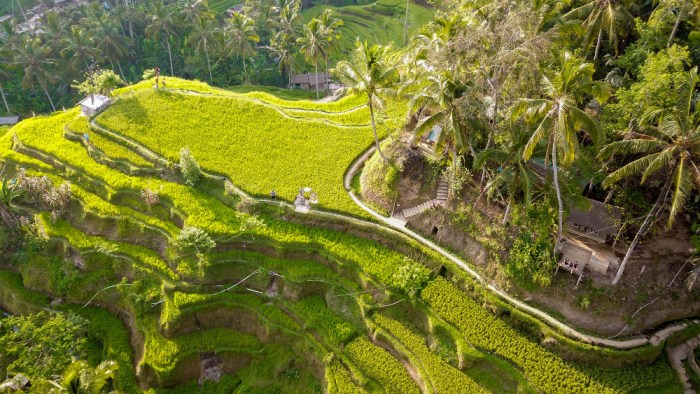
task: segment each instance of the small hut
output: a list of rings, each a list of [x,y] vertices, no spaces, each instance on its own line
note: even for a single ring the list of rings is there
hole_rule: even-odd
[[[571,207],[570,214],[566,222],[565,229],[566,231],[580,236],[592,241],[600,243],[604,243],[610,238],[615,237],[618,231],[623,209],[597,201],[588,199],[593,207],[586,212],[575,207]]]
[[[330,75],[327,73],[308,73],[306,74],[295,74],[291,76],[291,83],[292,87],[307,90],[317,90],[322,91],[326,90]]]
[[[106,96],[98,94],[93,94],[80,101],[79,104],[81,107],[83,115],[88,116],[93,116],[97,114],[106,108],[110,104],[111,100]]]
[[[19,117],[20,116],[3,116],[5,117],[0,117],[0,126],[12,126],[18,123]]]

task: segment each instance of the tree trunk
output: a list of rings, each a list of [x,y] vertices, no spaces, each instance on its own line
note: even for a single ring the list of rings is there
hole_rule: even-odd
[[[637,232],[624,257],[612,282],[612,285],[616,285],[619,281],[625,269],[627,263],[633,251],[641,237],[646,231],[651,221],[652,217],[655,217],[660,209],[662,204],[666,197],[670,189],[672,177],[670,176],[666,179],[666,183],[655,203]]]
[[[165,37],[168,51],[169,57],[170,66],[171,70],[171,76],[174,76],[174,70],[172,57],[171,46],[169,41],[169,37],[166,35]]]
[[[508,203],[506,208],[502,222],[503,225],[506,225],[508,221],[509,216],[511,209],[513,201],[513,196],[509,197]]]
[[[247,83],[249,82],[248,77],[246,65],[245,61],[246,59],[245,54],[243,54],[242,57],[244,72],[244,82]]]
[[[124,74],[119,60],[117,60],[117,63],[120,74],[125,83],[127,83],[127,81]]]
[[[372,125],[375,141],[375,145],[378,152],[380,156],[385,162],[389,161],[387,157],[385,156],[381,150],[377,132],[376,127],[374,115],[373,104],[372,105],[371,95],[370,97],[368,93],[368,104],[370,112]]]
[[[10,110],[9,106],[7,102],[6,97],[2,88],[2,86],[0,86],[0,94],[1,96],[5,107],[8,115],[11,113]]]
[[[457,164],[457,152],[456,143],[454,143],[452,149],[452,159],[453,161],[452,166],[451,183],[449,189],[448,189],[453,198],[455,197],[453,189],[454,189],[456,176]]]
[[[682,17],[684,13],[683,14],[682,4],[681,7],[678,11],[678,15],[674,24],[674,26],[668,40],[667,44],[667,48],[669,48],[672,44],[674,38],[676,34]]]
[[[316,96],[317,100],[319,99],[318,80],[318,67],[317,65],[318,61],[316,60],[314,61],[315,67],[315,84]],[[375,132],[375,139],[376,137],[376,130]]]
[[[208,70],[210,78],[210,81],[213,85],[213,79],[210,62],[210,59],[208,51],[208,47],[206,41],[206,39],[204,42],[204,46],[205,54],[207,62]]]
[[[12,212],[10,212],[8,208],[4,203],[3,201],[0,201],[0,217],[7,227],[13,230],[17,223],[17,220]]]
[[[598,57],[599,56],[599,52],[601,45],[603,30],[604,29],[600,28],[599,33],[597,40],[596,47],[593,60],[595,61]]]
[[[554,138],[552,149],[553,178],[555,188],[558,202],[558,222],[557,239],[555,243],[554,255],[556,254],[558,247],[560,241],[562,237],[563,223],[563,215],[564,211],[558,179],[557,152],[556,138]]]
[[[48,91],[45,83],[41,83],[43,90],[49,100],[51,106],[54,113],[56,110],[54,104]]]
[[[26,15],[21,5],[20,0],[17,0],[17,4],[20,10],[25,22],[28,20]]]
[[[325,66],[324,79],[326,87],[326,95],[328,95],[330,94],[328,76],[328,72],[329,64],[328,59],[326,56],[325,62]]]
[[[409,0],[406,0],[406,8],[404,24],[403,39],[404,47],[407,43],[407,26],[408,20],[409,4]]]

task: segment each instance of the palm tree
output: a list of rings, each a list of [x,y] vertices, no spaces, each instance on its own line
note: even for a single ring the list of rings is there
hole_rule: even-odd
[[[516,132],[512,139],[508,139],[504,146],[496,148],[489,148],[482,151],[477,155],[474,161],[473,168],[477,169],[482,167],[489,162],[493,162],[499,166],[500,170],[486,186],[485,191],[490,197],[494,192],[502,187],[507,191],[508,201],[502,222],[504,225],[508,222],[510,213],[516,197],[519,193],[523,194],[525,206],[529,206],[532,200],[532,191],[536,181],[539,177],[537,173],[532,167],[531,163],[523,158],[523,151],[529,137],[527,133],[520,132]]]
[[[340,19],[332,17],[333,13],[332,9],[326,9],[320,16],[320,20],[323,27],[325,38],[329,43],[328,48],[324,55],[325,65],[325,74],[328,75],[328,67],[330,52],[337,49],[341,35],[338,29],[343,25],[343,21]],[[327,94],[330,85],[326,82]]]
[[[550,150],[552,160],[553,178],[558,204],[558,232],[555,247],[556,251],[562,236],[564,210],[558,178],[558,160],[561,149],[562,165],[567,165],[574,161],[578,146],[577,131],[582,130],[588,134],[597,145],[603,141],[604,136],[594,120],[577,106],[586,98],[591,95],[600,101],[606,100],[611,92],[608,84],[598,81],[593,81],[594,67],[591,63],[585,63],[566,51],[561,53],[559,60],[559,67],[552,77],[543,76],[542,80],[543,90],[543,98],[519,100],[511,109],[511,118],[517,118],[524,116],[527,121],[534,122],[538,125],[523,149],[523,160],[529,160],[539,142],[545,139],[547,147],[545,161],[547,166]]]
[[[67,367],[63,374],[61,384],[50,382],[57,388],[51,391],[55,393],[86,394],[94,394],[101,393],[106,388],[110,388],[118,370],[118,364],[113,361],[104,361],[94,368],[83,361],[77,361]]]
[[[209,18],[202,17],[195,22],[193,30],[188,37],[189,43],[194,46],[194,50],[198,54],[202,52],[205,54],[210,80],[213,84],[213,79],[209,51],[210,43],[212,36],[212,34],[215,30]]]
[[[186,0],[182,6],[182,8],[180,12],[184,23],[188,23],[192,25],[199,23],[202,18],[210,19],[214,18],[210,11],[206,0]]]
[[[225,46],[228,52],[232,52],[242,57],[244,72],[244,76],[245,82],[248,82],[248,77],[246,65],[246,56],[253,56],[256,52],[254,44],[259,42],[260,38],[255,32],[255,27],[252,19],[241,13],[234,13],[228,21],[225,31]]]
[[[96,46],[109,61],[112,69],[114,69],[114,63],[118,64],[117,65],[121,76],[125,81],[125,77],[119,60],[126,54],[126,48],[123,37],[120,33],[120,23],[112,18],[107,14],[100,15],[100,17],[88,20],[87,23],[95,35]]]
[[[325,59],[330,46],[330,42],[326,33],[325,27],[319,18],[313,18],[308,24],[304,25],[304,36],[297,39],[297,43],[300,44],[300,52],[305,55],[306,60],[314,65],[316,82],[316,97],[319,98],[318,83],[318,61],[321,59]]]
[[[0,217],[7,227],[13,229],[17,223],[17,219],[16,214],[18,211],[13,202],[22,195],[22,190],[16,187],[16,183],[13,181],[8,181],[8,177],[5,177],[0,186]]]
[[[584,49],[588,49],[590,45],[593,41],[593,37],[597,37],[596,45],[593,60],[598,58],[604,31],[607,31],[610,44],[617,54],[618,48],[618,39],[627,35],[631,32],[634,26],[634,19],[628,9],[633,2],[630,0],[590,0],[589,2],[570,11],[564,15],[564,20],[583,20],[583,25],[587,30],[586,36],[584,42]]]
[[[39,39],[29,39],[21,47],[17,49],[14,61],[14,64],[22,67],[24,75],[22,81],[23,88],[33,88],[35,80],[40,85],[49,100],[52,110],[56,111],[53,101],[47,89],[47,83],[53,81],[54,79],[49,70],[54,64],[54,60],[48,56],[49,49],[42,44]]]
[[[378,137],[374,112],[375,108],[381,110],[384,106],[384,101],[381,96],[390,96],[395,94],[394,87],[398,80],[398,73],[395,63],[392,58],[390,46],[374,45],[370,46],[357,40],[355,49],[352,54],[351,61],[340,61],[332,72],[340,79],[344,86],[343,93],[349,93],[357,95],[366,95],[372,123],[376,149],[384,161],[389,161],[381,150]]]
[[[176,27],[176,21],[170,8],[170,7],[164,5],[162,1],[156,1],[151,8],[151,21],[145,31],[146,35],[154,39],[158,39],[160,36],[165,41],[168,52],[171,74],[174,75],[172,51],[170,41],[171,36],[175,35]]]
[[[427,109],[433,114],[420,120],[413,133],[418,136],[426,134],[437,125],[443,126],[443,131],[440,135],[441,140],[450,135],[452,142],[452,163],[453,167],[451,185],[454,186],[454,178],[456,174],[457,154],[468,145],[467,129],[459,117],[458,101],[467,90],[466,86],[455,79],[450,71],[445,70],[440,72],[434,72],[426,78],[427,82],[419,92],[412,97],[408,108],[413,113]]]
[[[292,0],[281,7],[276,15],[272,17],[268,20],[268,24],[273,31],[275,31],[272,38],[280,42],[282,34],[290,41],[295,41],[297,37],[296,24],[300,17],[300,5],[298,1]]]
[[[62,47],[69,24],[69,20],[64,17],[54,10],[50,10],[45,14],[46,18],[46,22],[42,28],[43,32],[41,35],[43,41],[48,47],[52,49],[52,56],[58,56]]]
[[[629,257],[641,237],[661,212],[670,193],[669,217],[666,228],[671,227],[679,213],[683,211],[687,198],[692,190],[700,185],[700,169],[697,162],[700,157],[700,112],[697,105],[692,99],[699,82],[696,67],[687,74],[685,82],[679,92],[679,105],[669,108],[651,108],[645,112],[640,120],[640,131],[629,132],[626,139],[608,144],[600,153],[601,158],[607,158],[616,153],[642,155],[610,174],[604,181],[603,185],[607,187],[624,178],[640,174],[642,185],[651,175],[660,174],[665,181],[654,205],[647,215],[632,241],[613,281],[613,285],[617,284],[623,273]]]
[[[80,68],[79,63],[83,63],[88,73],[91,73],[91,68],[88,62],[88,59],[96,57],[99,51],[95,46],[93,37],[90,31],[77,25],[71,26],[71,31],[69,35],[65,37],[62,50],[59,52],[63,58],[70,57],[70,62],[76,70]]]
[[[290,41],[286,35],[276,35],[271,39],[270,46],[266,48],[269,49],[271,53],[274,57],[278,65],[278,68],[283,77],[287,77],[288,81],[288,88],[291,88],[291,78],[294,60],[294,55],[292,50],[290,47]]]
[[[3,48],[0,48],[0,95],[2,99],[8,115],[12,113],[11,112],[5,95],[4,89],[2,87],[4,81],[10,78],[10,72],[9,70],[11,63],[9,59],[9,54],[5,54]]]

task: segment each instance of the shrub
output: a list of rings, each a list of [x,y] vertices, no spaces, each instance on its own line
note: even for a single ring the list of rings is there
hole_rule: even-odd
[[[533,240],[530,234],[522,232],[515,241],[510,251],[506,268],[506,272],[509,277],[515,279],[522,284],[528,287],[548,287],[551,283],[551,278],[554,267],[556,263],[552,256],[551,249],[551,244],[548,237],[539,237]]]
[[[72,362],[72,358],[84,358],[86,347],[86,333],[85,320],[73,314],[60,313],[52,314],[43,311],[37,314],[15,317],[13,316],[0,320],[0,349],[4,349],[0,354],[0,364],[4,364],[3,360],[9,362],[8,371],[25,373],[31,379],[43,378],[48,379],[53,375],[61,372]]]
[[[199,164],[195,160],[191,154],[189,148],[185,147],[180,150],[180,169],[182,173],[186,183],[191,186],[195,185],[199,179],[201,175],[201,170]]]
[[[203,230],[197,227],[185,227],[178,236],[176,240],[180,248],[184,250],[199,253],[205,253],[213,249],[216,245],[215,241]]]
[[[405,260],[405,264],[399,267],[398,271],[394,272],[393,279],[397,286],[399,288],[411,297],[415,297],[418,292],[422,289],[429,278],[430,272],[427,268],[422,265],[413,262],[407,258]]]

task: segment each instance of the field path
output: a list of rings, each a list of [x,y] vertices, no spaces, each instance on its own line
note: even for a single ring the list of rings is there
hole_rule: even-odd
[[[354,193],[351,186],[352,177],[361,169],[365,162],[374,152],[375,148],[373,145],[355,160],[346,172],[343,180],[344,186],[348,195],[356,205],[374,217],[379,223],[372,222],[343,214],[314,209],[309,214],[317,216],[339,219],[366,227],[373,227],[411,238],[445,257],[461,268],[492,293],[519,310],[535,317],[568,336],[582,342],[620,350],[627,350],[641,347],[649,344],[657,345],[676,332],[682,330],[688,326],[687,322],[678,323],[655,332],[647,336],[639,336],[624,340],[618,340],[599,337],[581,332],[541,310],[527,304],[504,291],[472,269],[466,262],[419,234],[404,227],[404,222],[380,214],[362,203]],[[286,207],[294,210],[293,204],[278,200],[272,200],[265,198],[257,198],[249,195],[234,184],[226,177],[226,181],[233,192],[237,194],[244,200]],[[98,125],[92,120],[91,125],[121,140],[125,140],[134,145],[138,145],[145,150],[167,163],[167,159],[151,151],[137,142]],[[202,171],[205,176],[220,178],[221,176]],[[700,323],[700,319],[693,319],[692,323]]]

